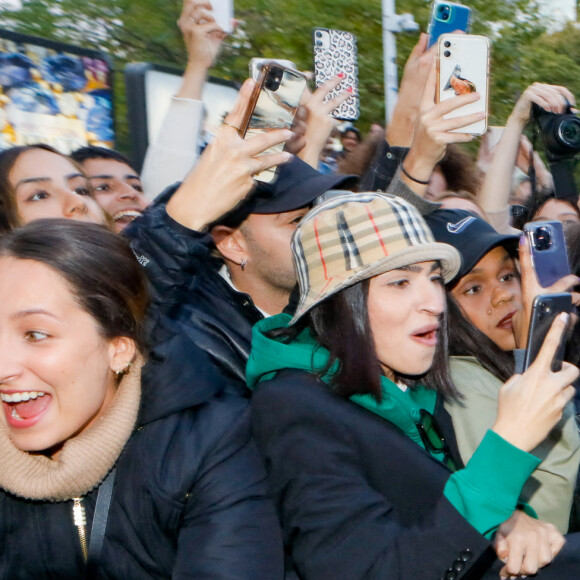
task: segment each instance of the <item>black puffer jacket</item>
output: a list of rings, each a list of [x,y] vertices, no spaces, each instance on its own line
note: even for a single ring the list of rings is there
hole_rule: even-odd
[[[139,261],[144,267],[151,285],[152,303],[150,317],[152,324],[150,338],[154,345],[164,340],[157,329],[158,321],[167,316],[179,325],[184,336],[205,353],[230,386],[241,396],[248,397],[245,381],[245,367],[250,351],[252,326],[264,317],[252,302],[249,295],[235,291],[218,272],[224,262],[212,256],[213,243],[209,234],[192,231],[180,225],[167,215],[164,202],[172,195],[177,186],[173,186],[164,192],[157,202],[127,228],[124,233],[130,241],[131,246]]]
[[[167,338],[154,352],[143,372],[143,394],[138,426],[119,459],[99,573],[100,578],[139,580],[151,578],[276,580],[283,577],[282,541],[275,513],[265,494],[266,485],[263,465],[251,437],[247,401],[229,393],[223,381],[203,359],[205,355],[166,326],[163,330]],[[30,502],[2,492],[0,496],[0,543],[2,547],[0,579],[82,579],[83,564],[79,539],[72,517],[72,501],[59,503]],[[94,490],[84,499],[90,530],[97,494]],[[182,365],[172,364],[172,360],[182,360]]]

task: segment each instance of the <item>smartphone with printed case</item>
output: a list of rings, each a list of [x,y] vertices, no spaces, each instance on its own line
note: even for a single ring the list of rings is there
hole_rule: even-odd
[[[313,35],[314,69],[316,87],[320,86],[340,73],[345,76],[337,87],[326,97],[327,101],[333,98],[339,93],[348,88],[352,89],[352,94],[331,113],[335,119],[353,121],[359,118],[358,70],[356,37],[350,32],[324,28],[314,28]]]
[[[429,38],[428,43],[428,47],[434,45],[442,34],[453,33],[458,31],[469,32],[471,21],[471,9],[461,4],[442,0],[435,0],[432,4],[428,30]]]
[[[238,133],[244,138],[277,129],[290,129],[301,100],[307,81],[305,76],[297,71],[287,68],[275,63],[267,63],[262,68],[258,81],[255,86]],[[276,167],[261,172],[253,177],[258,181],[267,182],[273,181],[276,175]],[[265,151],[263,155],[283,151],[284,144],[282,143]]]
[[[439,38],[438,49],[438,74],[437,101],[441,102],[459,95],[475,92],[480,93],[480,100],[465,105],[447,114],[444,118],[448,119],[480,112],[488,114],[488,96],[490,49],[489,39],[483,36],[458,34],[444,34]],[[482,136],[487,130],[487,117],[480,121],[452,131]]]

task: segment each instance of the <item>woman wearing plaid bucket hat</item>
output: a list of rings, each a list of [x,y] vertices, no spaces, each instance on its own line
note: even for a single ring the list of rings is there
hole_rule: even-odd
[[[435,242],[423,219],[411,205],[390,196],[367,193],[333,197],[310,212],[296,229],[292,247],[301,292],[295,317],[284,314],[264,320],[254,327],[253,346],[247,370],[248,385],[255,390],[252,403],[254,433],[269,470],[271,490],[282,524],[290,565],[302,579],[422,579],[497,578],[503,563],[494,558],[490,539],[514,513],[522,486],[539,462],[529,451],[547,436],[573,394],[570,384],[579,374],[571,364],[554,374],[549,365],[566,321],[558,318],[544,346],[538,364],[522,375],[511,378],[501,390],[497,419],[467,466],[462,468],[450,420],[441,403],[457,396],[447,369],[444,283],[454,278],[460,267],[459,255],[451,246]],[[557,560],[538,574],[542,578],[576,578],[573,553],[580,540],[572,535]]]

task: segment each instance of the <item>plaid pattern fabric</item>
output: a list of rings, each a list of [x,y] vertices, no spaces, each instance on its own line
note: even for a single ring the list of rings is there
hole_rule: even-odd
[[[443,274],[446,279],[459,268],[460,259],[456,250],[445,244],[436,243],[429,229],[415,208],[403,200],[389,195],[372,193],[356,193],[337,196],[316,207],[306,215],[296,230],[292,242],[296,272],[300,288],[300,301],[292,323],[318,302],[341,289],[389,270],[421,261],[438,260],[442,262]]]

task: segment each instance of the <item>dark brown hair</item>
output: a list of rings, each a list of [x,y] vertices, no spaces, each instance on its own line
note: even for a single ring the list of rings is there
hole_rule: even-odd
[[[124,238],[107,230],[104,226],[71,220],[54,218],[38,220],[16,229],[0,238],[0,256],[40,262],[56,271],[65,279],[81,308],[91,315],[98,324],[104,338],[109,339],[121,336],[132,338],[144,353],[143,325],[148,299],[145,278],[142,269]]]
[[[451,144],[447,146],[445,156],[438,162],[437,166],[444,176],[447,183],[447,189],[453,191],[466,191],[476,195],[480,187],[481,179],[481,173],[471,155],[461,147],[455,144]]]
[[[39,149],[56,154],[68,160],[82,173],[84,173],[77,163],[51,146],[44,144],[35,144],[31,145],[14,147],[0,153],[0,233],[4,232],[8,232],[21,225],[16,199],[16,193],[10,179],[10,174],[13,168],[20,156],[29,151]]]
[[[330,381],[335,391],[346,398],[356,394],[370,394],[378,401],[382,400],[381,377],[382,371],[378,358],[368,316],[368,295],[371,281],[367,279],[348,287],[320,302],[304,315],[294,326],[270,332],[269,336],[290,342],[307,327],[318,344],[328,350],[330,354],[327,366],[316,373],[322,378],[333,369],[337,369]],[[419,384],[436,391],[449,398],[457,398],[459,395],[451,380],[448,366],[447,337],[445,332],[441,332],[431,369],[421,377],[412,377],[395,373],[395,379],[408,385]]]

